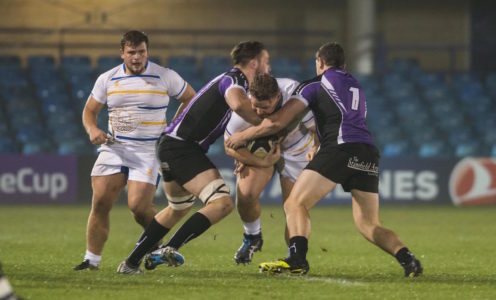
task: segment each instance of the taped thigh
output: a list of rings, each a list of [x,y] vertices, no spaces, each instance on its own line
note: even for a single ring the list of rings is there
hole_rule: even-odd
[[[222,197],[225,197],[230,195],[230,190],[229,188],[226,184],[223,179],[215,179],[205,186],[202,190],[199,195],[199,199],[206,205],[208,201],[212,201]]]
[[[193,206],[193,205],[195,201],[195,196],[191,194],[183,196],[170,196],[170,195],[166,193],[166,196],[168,200],[169,205],[172,209],[177,210],[183,210]]]

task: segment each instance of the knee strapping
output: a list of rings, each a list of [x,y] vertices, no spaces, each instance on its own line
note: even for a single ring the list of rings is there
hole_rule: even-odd
[[[219,198],[229,196],[230,194],[230,189],[225,183],[222,179],[216,179],[211,182],[205,186],[202,190],[199,195],[199,199],[205,204],[207,204],[207,202],[215,200]]]
[[[170,195],[166,193],[166,196],[168,200],[169,205],[172,209],[177,210],[183,210],[190,207],[194,204],[195,200],[195,196],[191,194],[183,196],[170,196]]]

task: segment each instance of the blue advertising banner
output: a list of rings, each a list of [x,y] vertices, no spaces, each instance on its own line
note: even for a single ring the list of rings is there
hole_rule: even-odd
[[[2,155],[0,158],[0,203],[18,204],[31,203],[59,203],[76,202],[77,198],[77,183],[78,173],[76,156],[40,155],[32,155],[28,156],[18,155]]]

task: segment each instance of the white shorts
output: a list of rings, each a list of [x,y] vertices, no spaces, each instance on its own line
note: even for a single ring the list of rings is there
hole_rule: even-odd
[[[157,186],[160,180],[159,163],[154,152],[150,152],[140,153],[126,148],[106,147],[101,147],[99,150],[100,152],[92,170],[91,176],[103,176],[121,173],[125,173],[127,176],[127,180],[130,180],[149,183]]]
[[[288,154],[284,153],[281,155],[281,159],[277,162],[276,168],[280,175],[286,177],[295,182],[296,180],[308,163],[305,156],[307,151],[299,154],[295,156]]]

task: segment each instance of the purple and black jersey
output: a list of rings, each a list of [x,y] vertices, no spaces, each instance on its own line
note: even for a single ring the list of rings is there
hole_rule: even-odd
[[[300,100],[310,107],[315,117],[318,132],[322,147],[339,145],[346,143],[364,143],[374,145],[372,137],[366,125],[366,116],[367,110],[365,94],[355,78],[344,70],[336,68],[330,68],[321,75],[300,84],[294,92],[292,97]]]
[[[231,88],[238,88],[243,89],[247,94],[248,90],[248,82],[244,74],[238,68],[233,68],[229,72],[219,75],[203,87],[195,96],[181,114],[166,128],[166,134],[180,140],[197,142],[206,152],[212,143],[223,134],[232,112],[225,99],[226,92]]]

